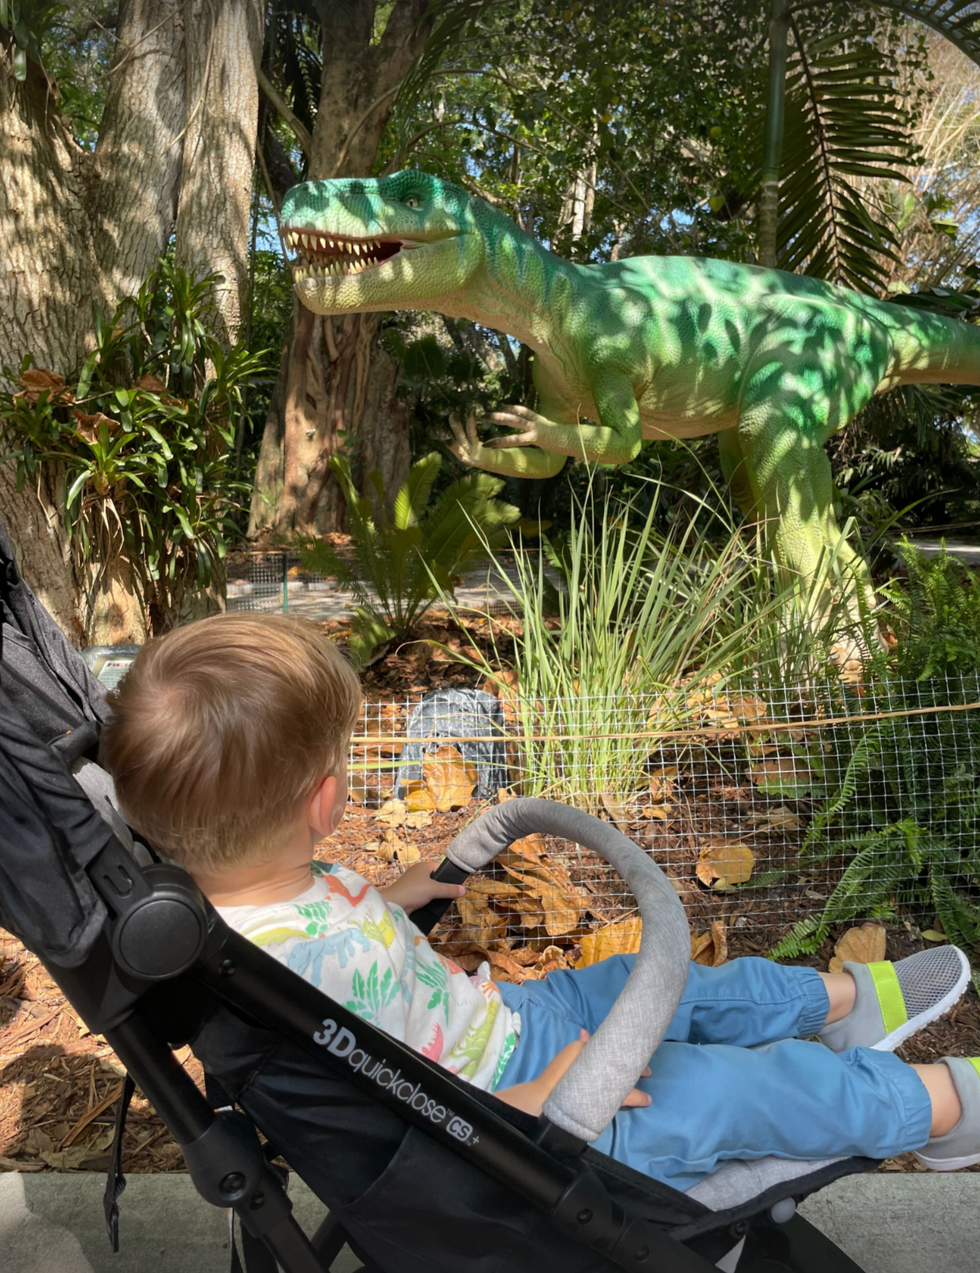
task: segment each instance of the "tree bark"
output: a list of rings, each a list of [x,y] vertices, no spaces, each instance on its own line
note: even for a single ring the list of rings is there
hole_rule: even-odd
[[[249,533],[310,534],[337,529],[343,510],[338,488],[329,479],[329,458],[343,446],[361,484],[372,467],[381,469],[391,497],[407,474],[410,461],[407,423],[395,395],[397,362],[378,345],[379,316],[318,317],[298,306],[289,346],[280,367],[280,379],[272,398],[258,466]],[[433,28],[429,0],[396,0],[379,43],[372,45],[376,0],[350,0],[344,5],[319,0],[324,52],[322,87],[312,139],[309,173],[310,180],[370,173],[399,86]]]
[[[88,157],[76,145],[61,122],[56,93],[39,66],[30,61],[25,83],[13,79],[10,47],[0,46],[0,240],[0,362],[17,368],[25,355],[32,354],[37,365],[60,368],[77,364],[91,326],[90,307],[78,303],[96,290],[97,271],[90,236],[85,235]]]
[[[199,277],[214,270],[223,276],[214,293],[213,333],[226,350],[237,342],[247,298],[249,233],[258,105],[257,69],[263,43],[263,0],[190,0],[184,12],[188,35],[186,57],[186,95],[189,116],[183,141],[183,160],[177,217],[176,264]]]
[[[117,32],[119,49],[110,75],[111,86],[100,127],[94,162],[95,215],[92,220],[95,254],[102,271],[100,290],[110,306],[137,291],[153,263],[163,254],[173,231],[183,156],[183,131],[187,115],[183,0],[123,0]],[[84,319],[92,318],[86,305]]]
[[[92,302],[106,311],[137,290],[172,236],[181,195],[178,257],[198,271],[217,263],[231,282],[218,307],[229,339],[239,323],[248,239],[248,209],[257,104],[255,65],[262,36],[262,0],[121,0],[117,52],[95,154],[78,148],[59,113],[57,90],[40,66],[29,61],[26,82],[15,82],[8,33],[0,34],[0,311],[0,360],[16,372],[24,356],[67,376],[77,369],[92,345]],[[18,492],[9,465],[0,472],[0,512],[16,544],[25,576],[73,640],[145,635],[146,613],[132,604],[139,594],[138,571],[122,557],[90,568],[75,560],[62,522],[60,475],[47,471],[36,488]],[[214,34],[188,58],[183,14],[189,7],[196,22],[206,10]],[[188,85],[202,108],[188,119]],[[209,137],[220,128],[230,133],[226,144]]]

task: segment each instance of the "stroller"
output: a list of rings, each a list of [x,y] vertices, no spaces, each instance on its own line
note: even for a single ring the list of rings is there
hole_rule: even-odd
[[[610,825],[548,800],[516,799],[484,813],[450,844],[439,877],[460,881],[530,831],[555,833],[599,852],[620,872],[635,895],[643,920],[642,946],[621,998],[535,1119],[460,1080],[334,1002],[224,924],[184,871],[141,850],[113,804],[111,782],[94,760],[106,709],[102,688],[18,575],[5,533],[0,529],[0,922],[38,956],[93,1033],[103,1034],[182,1149],[188,1172],[205,1200],[238,1213],[247,1273],[325,1273],[346,1243],[369,1273],[710,1273],[862,1273],[834,1244],[794,1213],[797,1201],[835,1179],[876,1165],[865,1158],[803,1163],[773,1159],[729,1164],[685,1194],[631,1170],[589,1148],[651,1056],[683,992],[689,954],[688,927],[680,900],[652,859]],[[294,1219],[277,1159],[281,1154],[330,1210],[322,1226],[309,1238]],[[118,1140],[131,1083],[121,1100],[114,1165],[106,1194],[107,1227],[115,1247],[122,1178]],[[205,1096],[172,1054],[189,1042],[209,1077]],[[412,917],[427,932],[442,913],[435,903]]]

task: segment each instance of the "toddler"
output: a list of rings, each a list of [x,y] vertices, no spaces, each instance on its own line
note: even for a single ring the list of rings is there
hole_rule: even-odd
[[[431,879],[432,862],[417,864],[386,888],[378,890],[348,868],[312,861],[314,846],[339,828],[347,799],[347,751],[362,698],[356,675],[328,637],[295,618],[238,613],[209,618],[152,641],[143,649],[111,702],[115,711],[103,734],[103,756],[128,819],[157,849],[186,868],[228,923],[334,999],[462,1078],[534,1115],[622,989],[633,962],[627,955],[518,986],[492,982],[486,965],[472,977],[432,947],[411,921],[411,912],[434,899],[460,897],[465,889]],[[937,947],[894,964],[851,965],[836,975],[744,957],[715,970],[692,964],[683,999],[662,1044],[622,1109],[594,1147],[678,1189],[689,1189],[725,1160],[776,1156],[806,1161],[849,1155],[884,1158],[912,1149],[932,1169],[948,1170],[980,1162],[980,1059],[948,1058],[934,1065],[907,1066],[890,1051],[961,998],[969,979],[968,962],[955,947]]]

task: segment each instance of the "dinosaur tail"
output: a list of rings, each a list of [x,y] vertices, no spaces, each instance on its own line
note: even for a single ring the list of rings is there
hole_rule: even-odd
[[[894,357],[890,378],[893,383],[934,383],[980,385],[980,328],[963,320],[933,314],[906,311],[903,322],[895,327],[893,334]]]

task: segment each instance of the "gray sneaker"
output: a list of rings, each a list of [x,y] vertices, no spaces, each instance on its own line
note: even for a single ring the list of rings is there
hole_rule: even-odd
[[[941,1059],[950,1069],[962,1107],[962,1115],[952,1130],[943,1136],[931,1138],[920,1151],[915,1151],[915,1156],[932,1171],[953,1171],[980,1163],[980,1058],[946,1058]]]
[[[895,963],[884,961],[867,965],[848,961],[842,967],[856,979],[857,991],[855,1005],[848,1015],[823,1029],[817,1037],[836,1053],[858,1046],[892,1052],[914,1033],[946,1012],[962,997],[970,978],[970,966],[966,955],[955,946],[943,945],[928,948]]]

